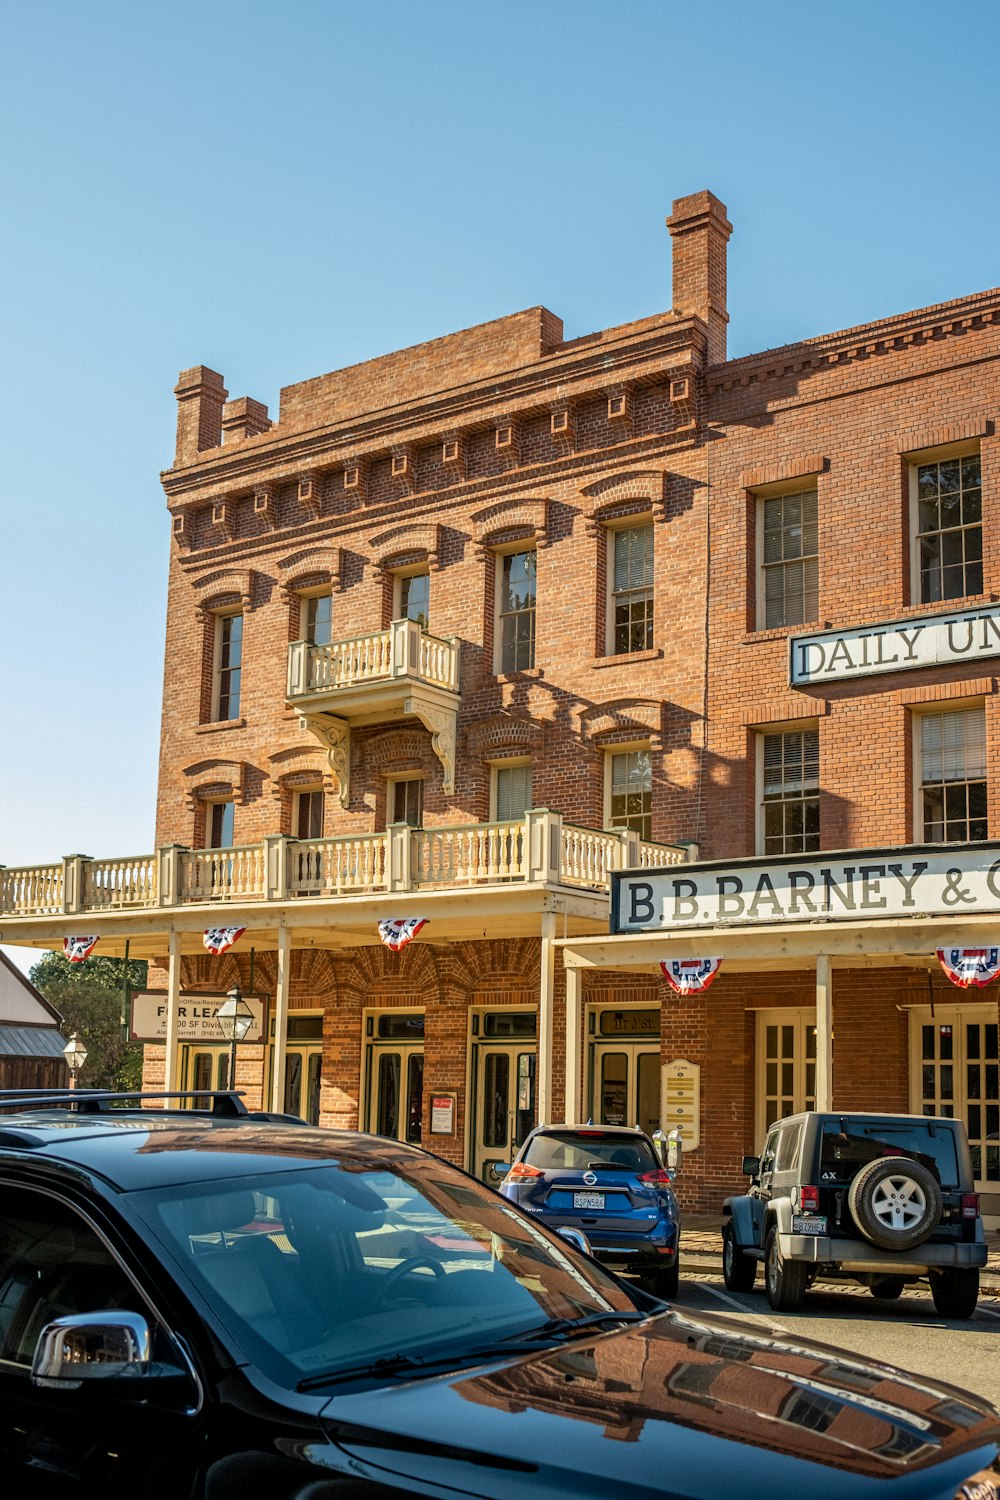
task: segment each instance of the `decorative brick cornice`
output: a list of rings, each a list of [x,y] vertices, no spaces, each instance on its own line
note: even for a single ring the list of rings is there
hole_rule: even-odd
[[[304,587],[328,584],[332,592],[341,590],[345,564],[345,548],[337,546],[317,546],[303,548],[278,561],[278,568],[282,576],[280,585],[282,597],[286,603],[291,602],[293,596]]]
[[[441,565],[442,529],[441,524],[413,522],[395,527],[371,537],[369,544],[370,554],[379,570],[385,572],[396,558],[426,555],[429,571],[438,571]]]
[[[550,502],[547,498],[513,498],[499,501],[471,513],[470,518],[474,540],[482,555],[487,554],[491,548],[510,540],[532,537],[537,547],[542,548],[548,545],[550,522],[549,518]]]

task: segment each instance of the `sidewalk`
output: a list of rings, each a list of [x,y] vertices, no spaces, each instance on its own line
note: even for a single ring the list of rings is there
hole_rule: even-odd
[[[724,1221],[721,1216],[688,1214],[681,1213],[681,1268],[701,1271],[716,1270],[721,1275],[722,1226]],[[981,1292],[991,1296],[1000,1296],[1000,1230],[986,1230],[988,1261],[981,1274]]]

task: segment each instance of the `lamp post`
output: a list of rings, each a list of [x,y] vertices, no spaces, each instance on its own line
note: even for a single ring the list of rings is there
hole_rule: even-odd
[[[236,1053],[238,1043],[244,1039],[253,1023],[254,1018],[253,1013],[241,994],[237,986],[227,992],[227,997],[216,1013],[216,1019],[223,1036],[230,1044],[229,1069],[227,1085],[231,1091],[235,1086]]]
[[[62,1051],[70,1072],[69,1087],[73,1091],[77,1085],[77,1076],[86,1061],[88,1053],[86,1048],[75,1031]]]

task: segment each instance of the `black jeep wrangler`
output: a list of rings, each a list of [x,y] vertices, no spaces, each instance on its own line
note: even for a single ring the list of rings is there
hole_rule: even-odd
[[[782,1119],[770,1127],[761,1157],[744,1157],[742,1171],[753,1179],[748,1193],[726,1199],[724,1206],[723,1265],[725,1284],[732,1291],[752,1290],[759,1260],[764,1262],[766,1294],[772,1309],[794,1311],[814,1279],[845,1279],[866,1284],[877,1298],[899,1298],[906,1284],[928,1278],[936,1310],[946,1318],[969,1318],[977,1306],[980,1267],[986,1263],[987,1253],[965,1127],[959,1119],[924,1116],[809,1112]]]

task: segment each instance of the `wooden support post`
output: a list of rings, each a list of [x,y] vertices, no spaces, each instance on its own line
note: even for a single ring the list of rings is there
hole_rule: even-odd
[[[567,1123],[577,1123],[584,1117],[581,1113],[580,1090],[581,1072],[580,1039],[582,1016],[582,977],[580,969],[567,967],[566,974],[565,1074],[565,1101],[564,1116]]]
[[[178,1047],[179,1009],[181,970],[181,940],[178,932],[170,931],[169,945],[165,1055],[164,1089],[171,1093],[178,1089],[179,1060]]]
[[[820,1112],[833,1110],[833,1034],[832,997],[832,967],[829,955],[816,955],[816,1096],[815,1109]]]
[[[273,1053],[271,1111],[284,1112],[284,1104],[291,959],[291,935],[288,928],[281,924],[278,929],[277,964],[275,1002],[275,1027]]]
[[[550,1123],[552,1118],[553,1023],[555,976],[555,953],[554,940],[557,934],[556,915],[546,911],[541,917],[541,942],[537,1065],[537,1123]]]

